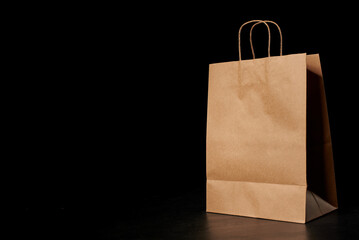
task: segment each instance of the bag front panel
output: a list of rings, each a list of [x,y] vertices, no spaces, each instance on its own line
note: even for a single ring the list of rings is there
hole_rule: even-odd
[[[209,75],[208,110],[207,123],[207,179],[218,180],[255,182],[302,185],[306,186],[306,54],[295,54],[290,55],[235,62],[210,64]]]

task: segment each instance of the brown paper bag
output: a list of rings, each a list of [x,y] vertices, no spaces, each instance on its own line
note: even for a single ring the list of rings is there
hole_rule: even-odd
[[[304,53],[270,57],[268,49],[268,57],[259,59],[242,60],[240,55],[239,61],[209,64],[208,110],[207,125],[207,212],[220,213],[301,223],[304,223],[338,208],[337,201],[331,140],[322,72],[318,54],[308,55]],[[239,31],[239,36],[243,26],[251,22],[264,23],[269,28],[267,23],[274,23],[280,32],[279,26],[271,21],[253,20],[242,25]]]

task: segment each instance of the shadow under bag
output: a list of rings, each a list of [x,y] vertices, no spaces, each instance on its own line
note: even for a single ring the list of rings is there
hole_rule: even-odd
[[[270,56],[270,36],[269,34],[268,57],[255,59],[251,40],[253,60],[241,60],[240,39],[241,28],[249,23],[254,23],[250,32],[250,40],[253,27],[259,24],[265,24],[270,35],[269,23],[277,25],[282,40],[281,30],[277,24],[271,21],[254,20],[243,24],[239,31],[239,61],[209,64],[208,108],[207,121],[207,170],[207,212],[253,217],[301,223],[309,221],[337,209],[337,199],[331,139],[324,86],[319,54],[306,55],[306,53],[282,55],[282,42],[279,56]]]

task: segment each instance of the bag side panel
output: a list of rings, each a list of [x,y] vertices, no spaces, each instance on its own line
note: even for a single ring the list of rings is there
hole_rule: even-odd
[[[321,68],[319,54],[307,55],[307,175],[308,189],[335,207],[338,207],[336,188],[332,145],[325,93],[323,78]]]

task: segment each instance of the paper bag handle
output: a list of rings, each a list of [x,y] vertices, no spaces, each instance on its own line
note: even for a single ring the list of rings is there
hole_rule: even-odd
[[[270,56],[270,29],[267,23],[262,20],[251,20],[241,25],[241,26],[238,33],[238,40],[239,56],[239,61],[241,61],[241,44],[240,37],[242,28],[246,25],[250,23],[256,22],[256,24],[263,23],[265,24],[268,30],[268,56]],[[254,52],[253,47],[252,47],[252,52],[254,58]],[[252,45],[251,43],[251,47]]]
[[[282,56],[282,41],[282,33],[280,28],[278,24],[272,21],[268,20],[252,20],[242,24],[242,25],[239,30],[238,35],[239,53],[239,61],[241,61],[241,47],[240,36],[242,28],[247,24],[255,22],[255,24],[251,27],[250,34],[250,43],[252,52],[253,60],[255,57],[255,55],[252,40],[252,34],[253,28],[257,25],[261,23],[265,24],[268,30],[268,57],[270,57],[270,46],[271,36],[270,29],[267,23],[271,23],[277,26],[280,36],[280,56]]]
[[[255,23],[256,24],[253,24],[250,30],[250,42],[252,53],[253,58],[254,60],[255,56],[252,40],[252,34],[253,28],[257,25],[261,23],[271,23],[275,25],[276,25],[277,28],[280,36],[280,56],[282,56],[283,44],[282,34],[281,29],[278,24],[272,21],[268,20],[263,20],[263,21]]]

